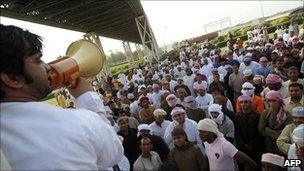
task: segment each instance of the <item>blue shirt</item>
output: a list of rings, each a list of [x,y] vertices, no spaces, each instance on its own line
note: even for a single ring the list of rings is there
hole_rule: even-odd
[[[271,68],[268,66],[264,67],[258,67],[255,71],[255,75],[263,75],[266,79],[267,76],[270,72]]]

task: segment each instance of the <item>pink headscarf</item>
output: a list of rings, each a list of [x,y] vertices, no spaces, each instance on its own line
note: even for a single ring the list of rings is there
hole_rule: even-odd
[[[196,100],[193,96],[190,96],[186,97],[184,101],[187,103],[188,107],[192,109],[196,109],[198,106]]]
[[[287,117],[285,112],[284,107],[283,97],[281,93],[277,91],[272,90],[270,91],[266,94],[266,100],[275,100],[279,101],[280,105],[280,108],[278,113],[277,114],[277,118],[276,120],[280,123],[281,123],[286,120]]]
[[[266,78],[266,84],[269,84],[282,83],[282,79],[280,78],[281,77],[276,74],[269,74]]]
[[[280,156],[276,154],[268,153],[266,153],[262,155],[262,157],[261,161],[264,162],[268,163],[284,168],[284,157]]]
[[[172,109],[171,114],[172,117],[175,115],[183,113],[185,114],[186,113],[184,109],[180,107],[176,107]]]
[[[174,94],[169,94],[166,98],[166,100],[169,106],[172,107],[176,106],[178,99]]]
[[[252,98],[246,95],[242,95],[238,97],[238,101],[241,101],[239,102],[243,101],[247,101],[252,102]]]

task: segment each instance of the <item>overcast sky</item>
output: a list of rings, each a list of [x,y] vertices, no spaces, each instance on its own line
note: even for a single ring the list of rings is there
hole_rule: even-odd
[[[234,25],[252,20],[256,18],[262,17],[262,8],[265,16],[269,16],[279,12],[299,7],[304,5],[302,1],[255,1],[180,1],[166,1],[162,2],[158,1],[141,1],[144,9],[149,19],[151,27],[153,28],[154,33],[159,45],[170,43],[193,37],[199,36],[205,34],[204,25],[230,16],[231,24]],[[213,28],[209,28],[210,31]]]
[[[303,5],[303,1],[141,1],[146,14],[148,17],[159,46],[181,40],[202,35],[205,34],[204,25],[230,16],[231,24],[234,25],[251,20],[255,18],[262,17],[262,11],[261,4],[262,4],[264,15],[268,16],[276,13],[282,11],[295,8]],[[60,55],[64,55],[67,48],[70,43],[78,39],[82,38],[83,33],[32,23],[22,21],[3,17],[0,17],[1,24],[8,25],[15,25],[29,30],[43,37],[44,39],[44,59],[46,62],[50,62]],[[110,50],[123,50],[121,41],[102,37],[101,40],[105,53],[108,54]],[[216,29],[214,28],[209,28],[208,30]],[[224,25],[229,24],[227,21]]]

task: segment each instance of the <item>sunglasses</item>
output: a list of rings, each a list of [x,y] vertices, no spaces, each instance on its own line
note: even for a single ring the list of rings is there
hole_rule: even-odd
[[[241,105],[242,104],[250,103],[250,101],[240,101]]]
[[[189,101],[186,103],[192,103],[196,101],[194,101]]]

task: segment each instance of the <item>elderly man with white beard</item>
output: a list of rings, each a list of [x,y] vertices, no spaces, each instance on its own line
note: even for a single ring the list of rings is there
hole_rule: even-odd
[[[155,121],[149,125],[150,129],[152,130],[152,134],[155,135],[160,136],[158,137],[164,138],[164,136],[166,129],[171,122],[172,121],[165,120],[165,116],[167,115],[166,111],[165,111],[162,109],[157,109],[153,112],[155,120]]]

